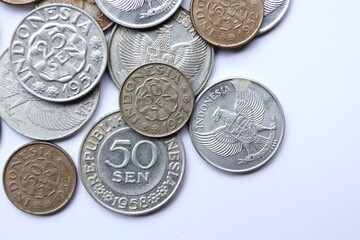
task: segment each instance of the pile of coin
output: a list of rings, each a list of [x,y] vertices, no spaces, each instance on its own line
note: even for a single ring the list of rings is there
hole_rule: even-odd
[[[275,153],[283,138],[285,122],[281,106],[274,94],[260,83],[246,78],[225,79],[204,89],[212,70],[214,55],[213,45],[220,47],[236,47],[246,44],[257,35],[265,32],[274,27],[286,13],[290,0],[243,0],[239,1],[191,0],[190,12],[180,7],[181,0],[98,0],[94,1],[44,0],[37,3],[37,8],[28,14],[15,31],[9,50],[5,51],[0,60],[0,115],[5,122],[16,131],[30,138],[49,141],[69,136],[86,123],[94,112],[99,98],[99,83],[107,65],[114,83],[120,89],[119,100],[119,111],[110,113],[95,123],[83,141],[79,158],[79,171],[83,184],[91,196],[101,205],[114,211],[130,215],[143,215],[157,210],[169,201],[181,184],[185,167],[185,152],[180,137],[176,134],[190,119],[189,130],[193,144],[203,158],[215,167],[230,172],[242,173],[252,171],[264,165]],[[4,172],[4,186],[9,198],[19,208],[32,214],[48,214],[58,211],[70,198],[75,186],[76,176],[70,157],[55,145],[44,142],[33,142],[17,150],[9,159]],[[116,22],[107,45],[103,31],[112,26],[112,21]],[[34,1],[4,1],[15,5]]]

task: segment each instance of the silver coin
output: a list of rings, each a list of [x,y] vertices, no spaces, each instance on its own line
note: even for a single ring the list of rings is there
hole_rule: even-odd
[[[199,94],[208,80],[212,69],[214,57],[214,51],[212,46],[204,41],[196,32],[192,25],[188,11],[184,9],[180,8],[173,17],[159,27],[145,30],[135,30],[119,26],[114,28],[109,43],[109,67],[112,78],[117,87],[120,89],[124,81],[129,75],[134,70],[141,65],[148,63],[166,63],[180,70],[186,77],[189,81],[195,94]]]
[[[146,28],[154,26],[159,24],[163,22],[176,12],[181,3],[181,0],[95,0],[100,9],[111,19],[115,22],[123,26],[134,28]]]
[[[57,4],[43,6],[33,10],[21,23],[16,30],[13,37],[10,49],[10,56],[12,67],[16,77],[23,87],[34,95],[45,100],[56,102],[62,102],[71,101],[87,94],[97,85],[106,67],[107,59],[107,50],[106,41],[103,32],[93,18],[83,11],[71,5]]]
[[[4,121],[13,129],[19,133],[32,139],[45,140],[53,140],[63,138],[72,134],[78,130],[88,121],[95,111],[99,100],[99,87],[97,87],[89,94],[82,98],[72,102],[66,103],[54,103],[43,100],[34,96],[26,91],[16,79],[14,74],[11,70],[9,51],[7,49],[0,58],[0,114]]]
[[[106,208],[116,212],[131,215],[141,215],[150,213],[158,209],[168,202],[173,197],[181,182],[184,174],[185,164],[185,153],[180,137],[176,135],[166,138],[150,138],[142,136],[130,128],[124,121],[119,111],[104,117],[98,121],[86,136],[81,148],[79,162],[81,180],[87,191],[98,203]]]
[[[272,29],[273,28],[283,19],[287,12],[289,7],[290,1],[291,0],[264,0],[264,17],[263,22],[259,29],[258,34],[262,34]]]
[[[197,100],[196,106],[193,112],[190,123],[190,132],[191,138],[196,149],[205,160],[217,168],[230,172],[239,173],[243,173],[252,171],[264,165],[274,154],[278,148],[283,138],[285,125],[285,120],[282,108],[279,102],[273,93],[261,84],[245,78],[231,78],[217,83],[209,87],[201,93]]]

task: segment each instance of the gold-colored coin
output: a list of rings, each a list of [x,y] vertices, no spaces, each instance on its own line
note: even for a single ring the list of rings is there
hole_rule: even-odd
[[[123,118],[130,127],[141,134],[151,137],[162,137],[170,135],[181,129],[189,119],[194,105],[194,95],[191,87],[185,76],[178,70],[170,65],[158,63],[152,64],[145,64],[134,70],[126,79],[122,86],[120,93],[120,108]],[[162,58],[168,58],[175,57],[168,54]]]
[[[21,147],[11,155],[6,164],[3,175],[3,182],[6,194],[12,203],[18,208],[28,213],[39,215],[45,215],[54,213],[63,208],[70,199],[73,194],[77,181],[75,165],[68,154],[58,146],[50,143],[42,142],[32,142]]]
[[[37,1],[39,0],[0,0],[6,3],[17,5],[27,4],[36,2]]]
[[[264,7],[263,0],[192,0],[190,5],[190,14],[192,22],[197,32],[207,41],[215,46],[228,48],[240,46],[250,41],[256,34],[262,23],[264,13]]]

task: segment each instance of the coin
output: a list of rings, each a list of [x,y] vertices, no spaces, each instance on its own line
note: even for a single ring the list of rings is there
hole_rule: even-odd
[[[199,37],[192,25],[188,11],[184,9],[180,8],[173,17],[159,27],[148,29],[135,30],[119,26],[114,29],[109,41],[109,69],[113,80],[119,89],[127,76],[137,67],[146,63],[155,62],[160,62],[168,64],[177,68],[186,76],[190,83],[195,94],[200,93],[207,81],[212,70],[214,55],[214,51],[212,46]]]
[[[288,10],[290,2],[290,0],[263,0],[264,2],[264,17],[263,22],[259,29],[258,34],[262,34],[270,30],[276,26],[284,17]]]
[[[262,22],[264,12],[263,0],[245,0],[233,1],[211,0],[192,0],[190,4],[190,13],[191,19],[195,28],[199,34],[201,36],[210,43],[218,47],[223,47],[227,48],[240,46],[250,41],[256,34]]]
[[[71,102],[61,103],[54,103],[43,100],[32,95],[26,91],[16,79],[11,69],[10,59],[8,50],[6,50],[0,58],[0,115],[7,124],[13,129],[19,133],[30,138],[41,140],[52,140],[66,137],[74,133],[82,127],[90,118],[95,112],[99,99],[100,92],[98,87],[84,97]]]
[[[105,16],[97,6],[95,2],[95,0],[42,0],[36,5],[38,6],[42,6],[50,4],[57,3],[69,4],[77,7],[83,10],[93,17],[102,29],[105,30],[109,28],[113,23],[110,19]]]
[[[111,19],[115,22],[123,26],[134,28],[146,28],[154,26],[159,24],[163,22],[173,15],[180,5],[182,0],[158,0],[154,1],[150,0],[95,0],[100,9]]]
[[[0,0],[6,3],[17,5],[27,4],[32,3],[37,1],[39,0]]]
[[[12,40],[10,51],[10,56],[12,67],[16,77],[25,89],[34,95],[42,99],[55,102],[61,102],[72,101],[85,95],[91,91],[98,83],[106,67],[107,61],[107,48],[105,38],[103,32],[93,18],[83,11],[70,5],[55,4],[44,6],[33,10],[21,23],[16,30]]]
[[[162,137],[170,135],[176,132],[184,126],[190,117],[193,108],[194,98],[192,90],[185,76],[178,70],[172,66],[160,63],[142,65],[129,74],[122,87],[120,93],[120,109],[124,119],[132,129],[146,136],[153,137]]]
[[[185,166],[185,153],[180,137],[176,135],[166,138],[150,138],[142,136],[131,129],[125,122],[122,117],[120,112],[115,112],[104,117],[96,123],[87,135],[81,147],[79,160],[80,174],[82,182],[88,192],[98,203],[106,208],[116,212],[131,215],[140,215],[147,214],[159,209],[172,198],[181,183],[184,174]]]
[[[252,171],[262,166],[270,160],[277,150],[280,145],[283,138],[285,126],[285,120],[283,111],[281,106],[275,95],[268,89],[259,83],[249,79],[243,78],[231,78],[214,84],[203,91],[197,99],[195,108],[190,121],[190,133],[193,144],[201,156],[212,165],[225,171],[237,173],[243,173]]]
[[[16,207],[25,212],[38,215],[45,215],[54,213],[62,209],[68,202],[73,194],[76,184],[76,169],[69,155],[61,148],[54,144],[43,142],[32,142],[21,147],[12,154],[6,164],[3,175],[3,182],[6,193],[9,199]]]

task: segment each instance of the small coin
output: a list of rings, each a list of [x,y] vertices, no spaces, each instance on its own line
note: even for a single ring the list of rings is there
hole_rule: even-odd
[[[0,0],[6,3],[17,5],[27,4],[36,2],[37,1],[39,0]]]
[[[37,6],[43,6],[45,5],[57,3],[68,4],[75,6],[83,10],[93,17],[102,29],[105,30],[109,28],[113,23],[109,18],[105,16],[97,6],[94,0],[43,0],[38,3],[37,2]]]
[[[262,24],[259,29],[258,34],[262,34],[267,32],[273,28],[283,19],[287,12],[289,7],[290,1],[291,0],[263,0],[264,2],[264,18]]]
[[[43,100],[34,96],[24,89],[16,79],[11,69],[9,52],[7,49],[0,58],[0,115],[9,126],[19,133],[30,138],[41,140],[53,140],[63,138],[71,135],[81,128],[90,118],[94,113],[98,104],[100,92],[98,87],[84,97],[71,102],[61,103],[54,103]]]
[[[193,114],[190,121],[190,133],[193,144],[202,157],[208,162],[214,166],[225,171],[237,173],[243,173],[252,171],[262,166],[270,160],[277,150],[283,138],[285,126],[285,120],[283,111],[281,106],[275,95],[268,89],[259,83],[243,78],[233,78],[221,81],[209,87],[201,93],[197,100]]]
[[[150,0],[95,0],[100,9],[111,19],[115,22],[123,26],[133,28],[146,28],[154,26],[159,24],[163,22],[173,15],[180,5],[182,0],[158,0],[154,1]]]
[[[196,32],[192,25],[188,11],[181,8],[168,21],[156,28],[137,30],[119,26],[114,29],[109,42],[109,68],[112,78],[116,85],[120,88],[128,75],[137,67],[144,64],[154,62],[162,62],[173,66],[180,70],[188,79],[193,90],[196,95],[201,92],[207,81],[212,70],[214,55],[213,47],[202,39]]]
[[[76,170],[73,162],[68,154],[61,148],[54,144],[43,142],[32,142],[21,147],[11,155],[6,164],[3,175],[3,182],[6,193],[9,199],[16,207],[25,212],[38,215],[45,215],[54,213],[60,210],[67,204],[74,192],[76,184]]]
[[[263,19],[264,12],[263,0],[247,0],[233,1],[211,0],[191,0],[190,14],[192,22],[199,35],[203,37],[208,42],[216,46],[226,48],[237,47],[247,43],[255,36],[259,29]]]
[[[103,33],[99,26],[92,17],[80,9],[70,5],[58,4],[44,6],[33,10],[21,23],[16,30],[13,37],[10,50],[10,57],[13,70],[17,79],[27,91],[40,98],[48,101],[61,102],[72,101],[85,95],[91,91],[99,82],[107,64],[107,50],[106,41]]]
[[[82,182],[88,192],[98,203],[106,208],[116,212],[131,215],[140,215],[147,214],[159,209],[171,199],[180,185],[184,174],[185,166],[185,153],[180,137],[176,135],[166,138],[151,138],[145,137],[132,130],[124,121],[120,112],[115,112],[104,117],[95,124],[86,137],[81,147],[79,160],[80,174]]]
[[[170,135],[181,129],[186,123],[190,117],[193,108],[194,100],[193,92],[185,76],[178,70],[172,66],[160,63],[142,65],[129,74],[122,87],[120,93],[120,107],[123,118],[134,130],[146,136],[153,137],[162,137]]]

